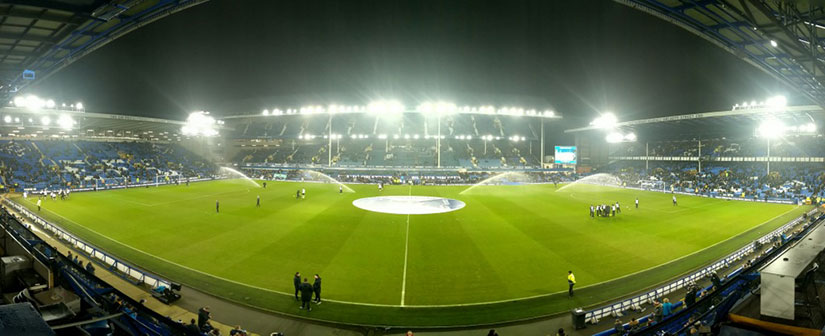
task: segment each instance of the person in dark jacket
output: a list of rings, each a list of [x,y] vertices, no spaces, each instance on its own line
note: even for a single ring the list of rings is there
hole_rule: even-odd
[[[203,307],[198,310],[198,314],[197,325],[200,330],[204,330],[208,331],[207,327],[205,326],[209,323],[208,322],[211,317],[210,309],[208,306],[204,306],[206,307]]]
[[[196,323],[196,320],[192,318],[190,324],[186,325],[187,330],[189,330],[192,334],[197,335],[198,335],[202,334],[200,329]]]
[[[312,285],[308,283],[308,279],[304,278],[303,282],[300,286],[301,298],[302,305],[301,303],[300,309],[306,309],[310,312],[312,309],[310,304],[312,297],[313,293],[313,289]]]
[[[717,289],[721,287],[721,280],[715,271],[711,274],[711,279],[713,286],[717,288]]]
[[[697,290],[696,286],[693,284],[691,284],[686,293],[685,299],[684,300],[685,304],[685,308],[692,307],[695,303],[696,298]]]
[[[300,301],[299,297],[299,293],[301,284],[301,279],[300,272],[296,272],[293,279],[293,282],[295,290],[295,297],[296,301]]]
[[[315,296],[314,300],[316,304],[320,304],[321,302],[321,277],[317,274],[315,274],[314,277],[313,289]]]

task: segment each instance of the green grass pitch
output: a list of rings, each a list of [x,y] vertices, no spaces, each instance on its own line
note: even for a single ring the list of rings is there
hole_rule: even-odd
[[[71,194],[71,200],[44,200],[41,216],[57,223],[83,239],[134,264],[175,281],[233,300],[270,310],[333,321],[378,325],[457,325],[511,320],[565,311],[571,307],[594,304],[657,284],[718,258],[801,214],[807,207],[678,196],[679,206],[672,206],[670,194],[587,185],[573,185],[558,191],[553,185],[481,186],[461,195],[466,186],[388,186],[380,193],[375,185],[350,185],[356,192],[339,194],[337,185],[293,182],[269,182],[265,190],[245,180],[226,180],[182,185]],[[352,201],[363,197],[410,194],[454,198],[466,202],[466,208],[449,213],[429,215],[394,215],[369,212],[352,206]],[[297,271],[308,277],[317,272],[324,278],[323,297],[332,301],[309,314],[299,311],[292,296],[292,275]],[[623,211],[617,217],[591,219],[588,215],[589,204],[621,202]],[[579,294],[573,299],[566,298],[566,274],[569,269],[577,275]],[[306,187],[307,199],[296,199],[295,190]],[[33,210],[36,197],[21,202]],[[263,203],[259,209],[254,204],[259,194]],[[640,209],[633,208],[634,198],[639,197]],[[220,200],[220,214],[215,211],[215,200]],[[444,306],[474,304],[459,308]]]

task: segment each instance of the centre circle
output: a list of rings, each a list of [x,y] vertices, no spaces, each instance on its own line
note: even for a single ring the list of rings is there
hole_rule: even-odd
[[[409,215],[431,214],[444,213],[458,210],[465,207],[465,203],[458,200],[446,198],[425,196],[380,196],[357,199],[352,202],[354,206],[364,210],[383,213]]]

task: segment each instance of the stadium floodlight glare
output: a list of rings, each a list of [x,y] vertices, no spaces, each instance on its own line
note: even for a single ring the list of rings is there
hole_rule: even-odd
[[[14,98],[14,105],[17,107],[25,107],[26,105],[26,98],[21,96],[18,96]]]
[[[81,102],[77,102],[75,105],[75,109],[78,110],[84,110],[84,106]]]
[[[11,116],[6,115],[4,118],[4,122],[9,123],[13,120],[12,119]]]
[[[778,45],[778,43],[774,40],[770,40],[770,45],[773,47],[777,47]]]
[[[770,98],[766,100],[765,105],[769,107],[775,108],[779,108],[784,107],[787,105],[787,98],[781,95],[779,95]]]
[[[51,122],[51,118],[47,116],[42,116],[40,120],[42,125],[47,126],[49,126]]]
[[[54,100],[50,99],[49,99],[45,101],[45,107],[50,109],[54,108],[56,104],[55,104]]]
[[[267,116],[269,115],[269,111],[266,109],[265,108],[262,112],[262,115]]]
[[[396,114],[404,112],[404,105],[396,100],[377,100],[379,101],[374,101],[368,104],[367,108],[367,112],[374,114]]]
[[[202,136],[209,137],[217,135],[219,133],[216,129],[216,122],[214,118],[209,115],[209,112],[201,111],[191,112],[181,130],[182,134],[190,136]]]
[[[591,124],[593,126],[600,129],[612,129],[616,127],[618,121],[615,115],[611,112],[605,112],[595,119]]]
[[[784,123],[779,120],[774,119],[770,119],[762,122],[757,130],[757,135],[764,138],[771,139],[779,138],[785,134],[786,130]]]
[[[632,133],[629,133],[624,136],[624,140],[628,142],[635,142],[637,139],[636,134],[631,132]]]
[[[59,127],[65,130],[70,130],[74,127],[75,123],[75,121],[70,116],[66,115],[61,115],[57,120],[56,122]]]
[[[621,133],[617,132],[611,132],[606,136],[605,140],[609,143],[618,143],[623,141],[624,137]]]
[[[385,134],[379,134],[378,137],[380,139],[387,139],[387,135]]]

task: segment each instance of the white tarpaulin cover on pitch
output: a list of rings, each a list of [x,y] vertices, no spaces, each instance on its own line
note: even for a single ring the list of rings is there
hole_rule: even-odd
[[[443,213],[458,210],[464,207],[465,203],[459,200],[436,197],[422,196],[381,196],[375,197],[363,198],[353,201],[353,205],[359,208],[370,211],[377,212],[395,214],[428,214]]]

